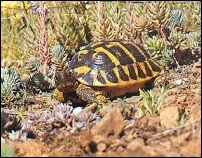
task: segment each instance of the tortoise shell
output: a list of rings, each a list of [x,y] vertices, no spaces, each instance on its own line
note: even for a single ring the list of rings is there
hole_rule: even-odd
[[[128,41],[118,40],[120,41],[106,41],[91,45],[80,51],[75,55],[74,55],[69,63],[69,68],[72,72],[74,77],[81,83],[88,86],[105,87],[111,88],[116,87],[123,87],[130,88],[131,86],[141,87],[147,82],[159,75],[162,68],[159,64],[152,59],[150,57],[142,47],[138,45]],[[133,92],[138,90],[132,90]]]

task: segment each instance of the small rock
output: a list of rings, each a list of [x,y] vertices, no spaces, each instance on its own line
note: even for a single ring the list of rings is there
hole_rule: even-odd
[[[99,112],[98,112],[100,116],[104,117],[108,113],[111,112],[114,109],[112,108],[113,104],[115,104],[115,103],[112,102],[111,105],[104,106],[101,109],[99,109]],[[117,104],[117,103],[116,104]]]
[[[180,115],[179,117],[179,112],[178,107],[168,107],[166,108],[162,111],[160,113],[160,118],[161,126],[165,126],[167,128],[171,128],[176,126],[177,124],[177,120],[178,122]]]
[[[175,94],[174,96],[172,91],[171,93],[170,91],[171,95],[167,96],[164,101],[166,104],[167,105],[172,104],[176,104],[177,100],[177,96]]]
[[[179,79],[174,82],[174,85],[180,85],[186,83],[184,82],[188,82],[189,79],[187,78],[181,78],[183,79]]]
[[[134,104],[138,103],[141,99],[141,97],[139,96],[133,96],[130,98],[125,99],[126,104]]]
[[[145,145],[144,140],[141,138],[137,138],[133,140],[128,144],[127,148],[133,150],[134,150],[138,147],[143,146]]]
[[[123,152],[124,148],[122,146],[118,146],[117,148],[117,152]]]
[[[96,110],[98,105],[96,104],[98,103],[94,103],[90,104],[90,105],[85,107],[83,110],[84,112],[88,111],[95,112],[95,110]]]
[[[82,107],[76,107],[75,109],[74,107],[73,114],[76,115],[82,111]]]
[[[108,139],[107,139],[101,135],[93,135],[93,141],[97,144],[101,142],[103,142],[108,143]]]
[[[143,117],[143,118],[137,120],[137,122],[138,128],[143,129],[145,129],[148,125],[148,124],[149,121],[147,117]]]
[[[97,144],[97,150],[102,152],[106,150],[107,146],[106,143],[100,142],[102,143]]]
[[[91,131],[92,131],[92,133],[95,137],[93,138],[96,138],[96,135],[99,135],[103,137],[107,140],[109,137],[116,138],[119,136],[119,135],[123,130],[125,126],[124,119],[119,109],[117,108],[116,108],[104,116],[104,118],[93,127]]]

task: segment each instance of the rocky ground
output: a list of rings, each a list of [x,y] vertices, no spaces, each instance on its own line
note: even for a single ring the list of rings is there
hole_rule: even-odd
[[[159,112],[153,115],[147,113],[140,117],[137,106],[139,106],[141,102],[141,97],[137,95],[114,100],[108,103],[98,110],[99,119],[84,129],[72,131],[62,127],[55,130],[51,130],[41,137],[39,137],[25,141],[10,141],[16,148],[16,152],[15,156],[42,156],[46,157],[53,156],[192,156],[196,157],[201,156],[201,65],[199,62],[194,64],[177,68],[166,73],[169,83],[169,87],[166,91],[166,95],[164,99]],[[46,106],[41,103],[39,110],[43,110]],[[159,90],[159,88],[153,88],[154,92]],[[85,109],[90,110],[93,105]]]

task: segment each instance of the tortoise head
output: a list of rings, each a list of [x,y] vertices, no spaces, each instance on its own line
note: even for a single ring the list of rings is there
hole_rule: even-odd
[[[77,87],[78,83],[76,79],[73,75],[73,74],[71,70],[67,69],[68,70],[58,71],[56,72],[55,77],[55,83],[58,90],[65,93],[70,93],[75,91]]]

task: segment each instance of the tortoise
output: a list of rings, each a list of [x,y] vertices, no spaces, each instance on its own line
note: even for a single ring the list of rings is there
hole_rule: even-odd
[[[162,69],[162,67],[148,55],[146,51],[140,45],[124,40],[112,40],[110,41],[102,41],[98,43],[89,45],[85,48],[72,57],[68,64],[68,68],[65,70],[56,73],[55,81],[57,89],[68,97],[73,102],[80,102],[79,100],[90,104],[95,102],[99,104],[107,101],[107,99],[111,99],[133,93],[138,92],[140,88],[144,88],[154,82],[154,81],[159,75]]]

